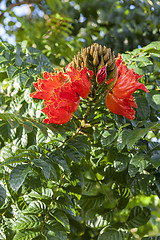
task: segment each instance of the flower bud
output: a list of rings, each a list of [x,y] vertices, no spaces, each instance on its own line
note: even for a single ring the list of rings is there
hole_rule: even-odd
[[[106,66],[104,66],[98,71],[97,76],[97,80],[98,84],[102,84],[106,79],[107,71],[106,70]]]

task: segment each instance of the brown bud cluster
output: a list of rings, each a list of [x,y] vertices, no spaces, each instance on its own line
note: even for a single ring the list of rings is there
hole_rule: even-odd
[[[104,46],[103,47],[97,43],[95,43],[88,47],[81,50],[81,52],[78,52],[77,56],[74,56],[73,60],[70,64],[71,67],[72,65],[75,69],[80,70],[86,67],[90,70],[93,70],[95,75],[102,67],[106,66],[106,72],[107,72],[106,76],[106,80],[112,79],[116,74],[117,72],[117,68],[116,66],[114,52],[111,52],[111,49]]]

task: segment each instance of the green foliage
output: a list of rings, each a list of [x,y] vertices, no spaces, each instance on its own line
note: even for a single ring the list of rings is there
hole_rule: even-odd
[[[138,203],[135,199],[139,197],[160,196],[159,173],[159,154],[160,146],[159,141],[153,142],[152,137],[159,139],[159,90],[155,82],[158,78],[158,72],[155,66],[160,57],[159,42],[154,42],[146,47],[122,54],[127,64],[144,73],[146,77],[142,79],[150,90],[146,97],[141,91],[135,94],[138,107],[135,120],[129,121],[120,116],[115,116],[106,109],[102,102],[85,123],[77,119],[86,112],[86,99],[70,122],[62,126],[52,124],[47,125],[42,122],[44,117],[40,110],[43,106],[43,102],[29,99],[29,94],[33,89],[32,82],[46,70],[51,71],[53,67],[48,59],[37,49],[24,47],[24,42],[14,47],[7,44],[1,44],[1,58],[0,71],[4,74],[1,80],[1,111],[0,115],[1,157],[0,170],[1,182],[0,189],[1,239],[53,239],[57,240],[78,239],[131,239],[135,237],[132,229],[144,228],[142,237],[150,234],[145,227],[148,224],[152,230],[157,229],[149,223],[153,218],[152,213],[160,204],[147,206],[142,202]],[[152,57],[156,52],[156,59]],[[146,65],[152,67],[146,69]]]
[[[12,17],[16,17],[21,26],[19,29],[11,19],[5,31],[9,34],[14,33],[18,42],[15,46],[2,42],[0,44],[0,181],[0,239],[15,240],[39,239],[50,240],[104,240],[108,239],[121,240],[134,239],[153,240],[160,239],[159,233],[160,203],[160,127],[159,123],[160,113],[160,48],[159,25],[159,1],[113,1],[109,0],[95,1],[85,1],[81,0],[73,1],[30,1],[35,3],[28,6],[31,14],[18,17],[13,11],[15,6],[21,5],[21,1],[6,1],[8,8],[0,13],[0,21],[4,26],[7,13]],[[44,71],[53,72],[55,67],[65,66],[82,46],[87,46],[95,41],[110,48],[116,52],[125,52],[122,56],[126,65],[144,77],[138,80],[145,84],[149,91],[146,95],[143,91],[137,91],[134,95],[137,104],[136,117],[132,122],[121,116],[114,115],[106,108],[104,100],[94,109],[85,121],[80,120],[87,110],[87,100],[82,100],[79,108],[74,114],[70,122],[61,126],[52,124],[48,125],[43,123],[45,116],[40,110],[44,107],[43,101],[29,98],[29,94],[34,91],[33,83],[42,75]],[[41,10],[41,15],[37,14]]]

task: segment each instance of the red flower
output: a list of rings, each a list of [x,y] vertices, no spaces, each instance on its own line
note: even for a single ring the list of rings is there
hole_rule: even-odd
[[[118,70],[118,77],[117,81],[115,85],[111,91],[108,91],[106,98],[106,104],[109,110],[114,113],[118,115],[124,115],[122,116],[129,118],[127,119],[133,120],[135,117],[135,110],[131,107],[137,108],[137,106],[132,95],[137,89],[141,89],[146,92],[148,92],[147,88],[143,84],[138,82],[138,78],[143,77],[138,74],[135,73],[133,69],[128,69],[123,63],[122,57],[119,53],[116,62],[116,63]]]
[[[74,89],[83,99],[87,98],[88,95],[90,91],[91,85],[91,84],[88,78],[87,73],[89,73],[92,79],[93,73],[93,72],[89,70],[89,72],[86,67],[79,71],[75,69],[71,66],[67,65],[66,69],[67,71],[68,76],[71,78],[72,84],[72,85]]]
[[[80,99],[79,96],[83,98],[87,97],[90,91],[91,84],[86,73],[88,72],[92,73],[85,68],[80,71],[75,70],[72,66],[64,73],[60,72],[58,74],[54,74],[46,72],[45,71],[43,75],[44,79],[39,78],[37,82],[33,83],[36,89],[36,92],[31,93],[29,97],[41,99],[45,99],[44,103],[45,107],[41,111],[48,115],[48,118],[43,121],[48,124],[52,123],[57,124],[63,124],[67,122],[71,119],[72,115],[78,108]]]

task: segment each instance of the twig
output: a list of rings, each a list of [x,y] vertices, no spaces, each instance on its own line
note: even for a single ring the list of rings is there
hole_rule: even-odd
[[[40,0],[27,0],[25,1],[19,2],[12,4],[11,3],[8,7],[8,9],[11,9],[17,6],[20,6],[24,4],[35,4],[33,3],[37,4],[40,3]],[[5,12],[6,11],[3,11],[0,16],[0,18],[3,17],[3,16]]]

